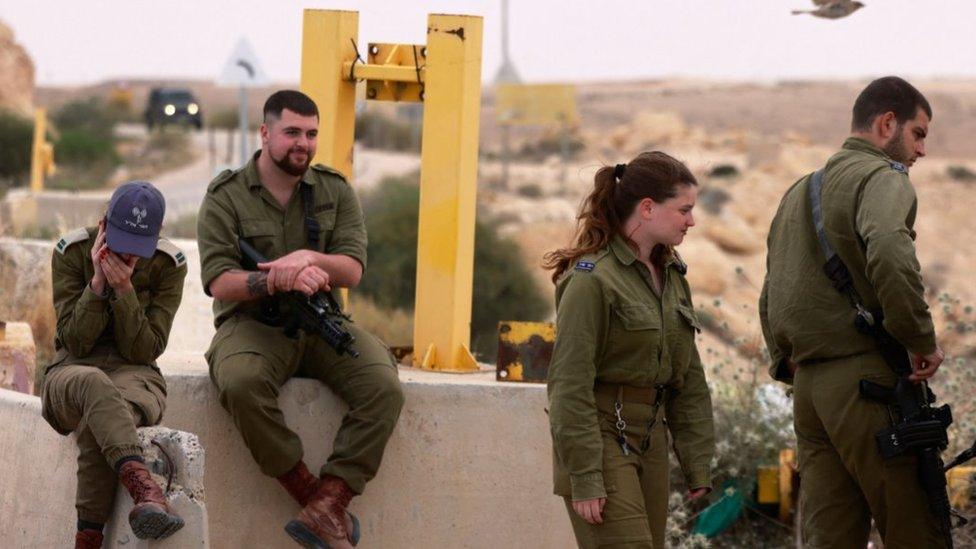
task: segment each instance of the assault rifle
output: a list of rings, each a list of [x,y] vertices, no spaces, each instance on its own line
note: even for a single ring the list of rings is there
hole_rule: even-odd
[[[286,336],[296,337],[299,330],[320,337],[340,356],[345,353],[356,359],[360,355],[352,346],[355,342],[355,337],[342,327],[343,320],[347,319],[331,292],[320,291],[310,296],[296,291],[291,291],[274,296],[265,303],[263,315],[273,323],[284,325]],[[258,263],[267,263],[267,259],[244,239],[239,239],[239,248],[246,259],[256,268]],[[278,318],[278,297],[288,303],[290,313],[283,319]]]
[[[916,384],[907,378],[912,372],[909,355],[906,349],[883,328],[881,314],[876,312],[867,316],[858,315],[855,324],[859,332],[872,336],[877,341],[883,358],[898,378],[894,387],[886,387],[868,380],[861,379],[858,390],[862,396],[882,403],[898,413],[899,421],[890,427],[881,430],[875,436],[878,449],[883,459],[890,459],[909,452],[914,453],[917,459],[917,475],[931,511],[938,524],[948,549],[953,549],[951,516],[956,515],[963,525],[967,520],[952,510],[948,499],[946,473],[949,468],[969,460],[968,452],[973,453],[972,448],[961,454],[945,467],[941,455],[948,445],[947,427],[953,422],[950,406],[946,404],[934,408],[936,397],[924,381]]]

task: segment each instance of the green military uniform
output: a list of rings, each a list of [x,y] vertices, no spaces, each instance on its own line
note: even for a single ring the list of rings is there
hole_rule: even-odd
[[[359,357],[339,356],[319,337],[302,335],[294,340],[286,336],[283,329],[260,321],[260,301],[238,302],[214,300],[214,310],[217,332],[206,355],[223,406],[229,411],[257,463],[266,475],[277,477],[289,471],[304,456],[299,436],[286,426],[277,399],[281,385],[293,376],[316,378],[328,384],[349,406],[336,438],[332,454],[320,473],[341,477],[358,494],[377,472],[385,446],[404,402],[393,357],[381,341],[352,322],[343,323],[355,338]],[[211,183],[200,210],[198,232],[204,289],[223,272],[243,269],[237,238],[244,238],[269,260],[310,246],[305,224],[304,185],[311,191],[311,210],[322,230],[316,252],[350,256],[366,266],[366,235],[363,214],[351,187],[338,172],[317,164],[304,175],[287,207],[282,208],[260,181],[255,163],[260,152],[240,170],[223,172]]]
[[[118,296],[106,286],[107,296],[95,295],[89,284],[94,274],[91,252],[98,230],[94,227],[73,232],[58,241],[52,261],[54,303],[57,315],[56,356],[46,372],[41,394],[43,416],[60,434],[76,433],[79,448],[77,498],[78,519],[104,524],[111,514],[117,479],[113,466],[120,458],[142,454],[135,427],[159,424],[165,408],[166,384],[154,362],[165,348],[174,316],[180,304],[187,269],[185,255],[169,241],[160,238],[154,257],[138,259],[130,280],[134,290]]]
[[[710,487],[710,464],[714,451],[714,429],[709,391],[695,343],[695,332],[700,330],[682,264],[674,254],[665,264],[661,297],[652,290],[651,273],[619,235],[605,250],[584,257],[557,282],[557,336],[549,372],[548,389],[550,422],[554,445],[554,492],[565,498],[579,547],[663,547],[669,493],[666,425],[689,488]],[[588,525],[571,508],[571,501],[607,497],[602,525]],[[615,408],[618,402],[628,451],[623,451]]]
[[[768,240],[767,273],[759,303],[762,327],[771,358],[773,378],[794,384],[794,419],[798,444],[805,543],[807,547],[865,547],[872,516],[887,547],[941,547],[943,543],[916,476],[915,458],[908,455],[884,461],[876,448],[875,433],[891,423],[886,406],[858,396],[858,380],[867,379],[892,387],[897,379],[881,357],[875,340],[854,328],[855,312],[845,295],[835,290],[823,270],[825,259],[818,244],[808,192],[809,175],[788,190],[772,222]],[[822,194],[822,211],[827,239],[850,271],[855,288],[868,309],[884,311],[884,327],[913,354],[926,355],[936,350],[934,330],[926,302],[913,240],[917,201],[905,168],[864,140],[850,137],[826,165]],[[787,364],[790,360],[798,365],[793,379]]]

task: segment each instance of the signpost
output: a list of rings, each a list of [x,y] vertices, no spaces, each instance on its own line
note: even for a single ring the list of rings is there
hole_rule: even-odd
[[[268,81],[267,77],[260,65],[254,52],[247,39],[242,37],[238,42],[224,67],[218,80],[220,84],[227,86],[235,86],[239,88],[239,120],[240,142],[240,164],[245,163],[249,154],[247,92],[248,88],[266,85]]]

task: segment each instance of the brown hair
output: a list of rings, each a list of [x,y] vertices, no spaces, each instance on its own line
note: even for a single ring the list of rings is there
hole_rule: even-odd
[[[697,179],[683,163],[667,154],[659,151],[642,153],[625,165],[605,166],[598,170],[594,179],[594,188],[582,203],[577,219],[577,225],[573,245],[547,253],[543,259],[543,268],[553,271],[552,279],[554,283],[580,257],[605,248],[622,228],[623,223],[641,199],[648,198],[660,203],[677,195],[679,184],[688,186],[697,185]]]

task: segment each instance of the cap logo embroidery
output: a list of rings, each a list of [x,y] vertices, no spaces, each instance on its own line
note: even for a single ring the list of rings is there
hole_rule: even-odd
[[[148,212],[145,208],[141,209],[137,207],[133,207],[131,213],[135,216],[136,220],[134,224],[128,221],[126,223],[135,227],[142,228],[146,228],[147,225],[141,224],[143,218],[147,216]]]

